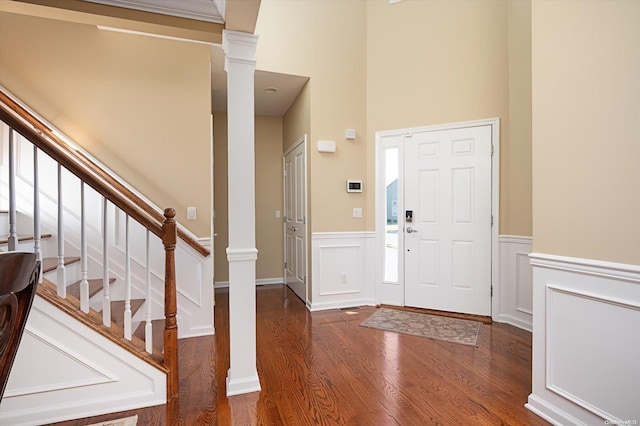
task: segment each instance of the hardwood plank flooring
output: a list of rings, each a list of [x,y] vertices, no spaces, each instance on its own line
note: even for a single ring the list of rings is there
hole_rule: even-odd
[[[337,310],[308,313],[302,302],[290,291],[283,291],[282,286],[265,286],[258,289],[257,329],[258,371],[261,379],[262,393],[224,398],[224,379],[218,376],[218,420],[220,425],[430,425],[474,424],[543,425],[549,424],[523,408],[531,387],[531,334],[511,326],[497,323],[482,326],[479,348],[472,347],[382,331],[358,326],[377,308],[371,307],[343,311]],[[216,310],[217,364],[219,374],[224,374],[229,364],[228,348],[227,300],[224,291],[218,291]]]
[[[257,287],[257,340],[258,368],[262,392],[226,398],[225,379],[229,363],[228,290],[216,289],[216,335],[180,340],[180,419],[182,425],[380,425],[548,425],[545,421],[523,408],[531,388],[531,334],[509,325],[495,323],[482,326],[479,347],[472,347],[383,331],[359,326],[376,308],[370,307],[348,310],[333,310],[310,313],[292,292],[280,285]],[[58,424],[68,426],[79,426],[135,414],[139,416],[138,425],[164,425],[164,405]]]

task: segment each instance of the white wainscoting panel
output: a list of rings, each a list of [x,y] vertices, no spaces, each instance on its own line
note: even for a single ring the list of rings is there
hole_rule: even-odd
[[[499,236],[500,273],[498,283],[500,289],[493,289],[499,300],[497,312],[493,316],[494,321],[507,323],[532,332],[532,320],[533,308],[532,299],[533,295],[532,284],[532,270],[529,259],[529,255],[532,251],[532,238],[521,236]]]
[[[166,404],[166,375],[90,329],[36,295],[0,408],[0,425],[37,425],[162,404]]]
[[[178,239],[175,255],[176,267],[176,279],[178,310],[177,315],[179,339],[214,334],[214,298],[213,267],[213,256],[204,257],[183,241]],[[198,242],[213,253],[211,238],[199,238]],[[163,300],[158,302],[163,307]]]
[[[640,424],[640,296],[640,266],[539,254],[532,254],[534,296],[533,335],[533,389],[526,407],[556,424]]]
[[[364,305],[375,305],[375,232],[341,232],[339,233],[312,233],[312,299],[310,307],[311,311]]]

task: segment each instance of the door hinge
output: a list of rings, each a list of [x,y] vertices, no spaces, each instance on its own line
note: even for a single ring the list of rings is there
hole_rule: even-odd
[[[287,267],[287,262],[284,262],[284,268],[286,271]]]
[[[285,170],[287,169],[283,170],[283,176],[286,177],[287,177],[287,170]]]
[[[494,223],[494,219],[493,215],[491,215],[490,224],[491,227],[493,227]]]
[[[493,285],[491,285],[490,290],[490,297],[493,297],[493,293],[494,293],[493,289]]]
[[[491,156],[495,155],[494,154],[494,146],[492,143],[491,148]]]

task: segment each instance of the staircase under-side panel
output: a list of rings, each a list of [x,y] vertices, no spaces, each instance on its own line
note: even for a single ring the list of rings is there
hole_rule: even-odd
[[[25,330],[24,347],[20,351],[0,407],[0,424],[42,424],[166,403],[168,424],[178,424],[177,338],[213,334],[213,279],[209,251],[176,225],[174,209],[164,209],[164,215],[84,152],[6,94],[0,86],[0,251],[23,251],[36,253],[42,264],[42,280],[38,287],[34,310]]]
[[[122,345],[96,332],[90,327],[64,312],[40,296],[36,296],[29,320],[0,409],[0,425],[36,425],[161,404],[166,403],[166,373],[159,362],[154,365],[144,361]]]

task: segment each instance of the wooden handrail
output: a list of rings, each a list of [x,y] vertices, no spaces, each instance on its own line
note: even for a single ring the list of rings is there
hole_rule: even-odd
[[[177,311],[175,268],[176,226],[175,217],[176,211],[171,208],[167,208],[164,212],[165,219],[162,228],[162,240],[165,251],[165,317],[164,342],[164,363],[168,370],[167,379],[167,423],[172,426],[178,424],[179,402],[179,383],[178,360],[178,329],[176,317]]]
[[[162,238],[162,223],[164,219],[163,214],[106,172],[91,159],[67,144],[39,119],[9,97],[4,91],[0,89],[0,119],[91,187],[157,236]],[[209,256],[211,251],[204,247],[182,229],[177,228],[177,236],[203,256]]]

